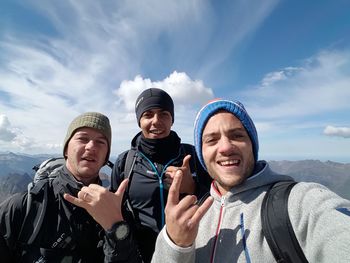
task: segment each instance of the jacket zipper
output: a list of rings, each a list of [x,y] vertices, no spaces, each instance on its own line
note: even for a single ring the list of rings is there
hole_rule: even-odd
[[[210,262],[212,263],[214,262],[216,250],[218,238],[220,233],[221,224],[223,219],[224,210],[225,206],[225,196],[222,196],[221,199],[221,205],[220,210],[219,219],[217,227],[214,241],[213,250],[212,250]]]
[[[165,164],[162,171],[159,175],[159,173],[154,163],[145,155],[141,152],[140,152],[143,157],[147,160],[156,174],[158,178],[160,195],[160,199],[161,205],[160,203],[161,209],[161,226],[163,227],[165,224],[165,204],[164,191],[163,176],[165,173],[166,169],[172,162],[176,160],[176,158],[171,159],[166,165]]]

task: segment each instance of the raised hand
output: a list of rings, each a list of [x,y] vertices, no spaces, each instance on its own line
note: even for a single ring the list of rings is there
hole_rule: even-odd
[[[169,190],[167,204],[165,209],[166,221],[166,230],[169,237],[176,245],[183,247],[187,247],[191,246],[194,242],[196,238],[198,232],[199,222],[210,207],[213,202],[213,197],[208,197],[201,206],[196,205],[197,200],[196,196],[192,195],[188,195],[181,199],[181,202],[179,199],[179,192],[181,183],[183,176],[182,170],[178,170],[175,175],[172,183]]]
[[[186,155],[183,160],[182,167],[170,166],[166,169],[165,178],[164,182],[165,181],[168,185],[171,185],[175,176],[177,170],[181,170],[182,171],[184,176],[183,177],[181,185],[179,191],[181,192],[179,193],[194,194],[196,189],[196,185],[193,179],[190,169],[190,163],[191,155]]]
[[[91,184],[88,186],[84,186],[78,193],[77,197],[68,194],[64,194],[64,198],[68,201],[77,206],[84,208],[94,219],[98,223],[106,230],[111,228],[114,223],[121,221],[123,221],[123,218],[121,210],[123,195],[128,184],[128,179],[124,179],[114,194],[107,189],[97,184]]]

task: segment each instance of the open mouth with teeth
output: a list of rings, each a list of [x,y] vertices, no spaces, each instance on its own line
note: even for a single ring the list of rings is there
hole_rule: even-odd
[[[240,160],[236,159],[234,160],[218,161],[218,164],[222,166],[228,167],[233,166],[238,166],[240,164]]]
[[[150,130],[150,133],[157,135],[164,133],[163,132],[163,130]]]

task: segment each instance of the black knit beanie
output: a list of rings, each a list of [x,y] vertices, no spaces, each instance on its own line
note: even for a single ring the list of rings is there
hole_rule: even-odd
[[[160,108],[167,111],[171,113],[172,119],[172,123],[174,123],[174,106],[173,101],[169,94],[164,91],[164,90],[156,88],[149,88],[151,89],[144,90],[138,97],[135,104],[135,109],[137,121],[137,122],[140,127],[140,119],[143,113],[148,110],[156,108]]]

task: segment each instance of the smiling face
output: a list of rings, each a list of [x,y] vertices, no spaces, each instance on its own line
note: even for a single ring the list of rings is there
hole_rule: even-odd
[[[217,188],[223,196],[225,194],[233,187],[240,184],[248,177],[252,174],[254,167],[254,159],[252,145],[250,138],[248,134],[239,119],[238,119],[231,113],[220,111],[209,119],[203,131],[202,142],[202,151],[205,164],[210,175],[216,182]]]
[[[82,182],[86,185],[95,182],[99,174],[99,171],[104,164],[107,156],[108,150],[108,144],[107,140],[104,135],[97,130],[96,129],[84,127],[77,130],[69,141],[67,147],[65,154],[66,160],[66,164],[67,168],[73,175],[76,179]]]
[[[166,111],[162,109],[158,108],[154,108],[146,111],[142,114],[140,121],[140,126],[143,134],[145,138],[152,139],[159,139],[167,137],[170,133],[172,124],[172,117],[169,111]]]

